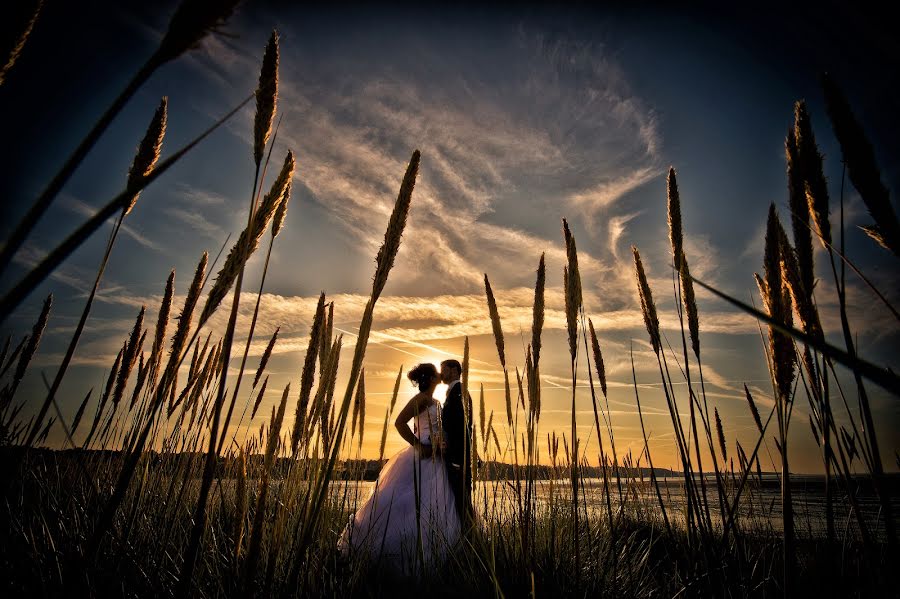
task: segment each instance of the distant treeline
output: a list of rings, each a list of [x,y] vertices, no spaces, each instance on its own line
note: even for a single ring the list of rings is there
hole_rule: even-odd
[[[78,464],[90,464],[93,457],[100,463],[120,453],[112,450],[84,450],[80,449],[54,450],[43,448],[33,448],[27,450],[30,463],[43,460],[46,467],[61,468]],[[552,467],[543,465],[528,467],[487,460],[478,466],[477,480],[508,480],[525,479],[528,473],[534,480],[546,480],[554,478]],[[334,480],[352,480],[375,481],[383,465],[386,461],[360,459],[340,462],[335,466]],[[5,476],[4,470],[11,464],[19,463],[25,449],[20,446],[8,446],[0,448],[0,476]],[[824,475],[794,475],[792,486],[814,491],[824,484]],[[651,482],[650,468],[628,468],[620,465],[619,472],[623,479]],[[217,472],[220,478],[230,479],[234,477],[236,457],[229,455],[219,457]],[[278,458],[273,464],[271,477],[275,480],[282,479],[289,469],[290,458]],[[669,479],[669,483],[683,481],[683,474],[666,468],[653,468],[657,480]],[[151,467],[173,458],[176,454],[153,451],[146,451],[144,459],[150,460]],[[762,487],[780,486],[779,473],[763,471],[761,479],[755,481]],[[874,493],[870,477],[864,474],[854,478],[858,493]],[[603,480],[602,468],[582,466],[581,478]],[[885,476],[885,482],[892,492],[900,492],[900,473],[890,473]],[[254,462],[264,463],[264,456],[260,454],[246,456],[249,465]],[[201,453],[194,453],[194,458],[199,462],[205,455]],[[614,476],[613,470],[609,468],[609,476]],[[713,473],[707,473],[706,478],[712,477]]]

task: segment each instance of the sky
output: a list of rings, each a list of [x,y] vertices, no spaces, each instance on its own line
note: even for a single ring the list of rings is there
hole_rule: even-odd
[[[842,189],[841,154],[824,110],[817,77],[827,69],[842,86],[871,139],[888,189],[900,190],[900,152],[891,145],[900,126],[896,112],[900,48],[879,16],[839,4],[739,13],[702,5],[686,10],[663,6],[555,9],[549,7],[421,9],[345,5],[313,10],[276,2],[246,2],[218,35],[158,71],[135,95],[63,190],[0,282],[6,291],[45,253],[122,189],[134,150],[162,95],[169,103],[165,158],[254,91],[266,40],[274,27],[280,36],[279,115],[282,119],[271,159],[278,165],[289,148],[298,158],[285,228],[274,243],[248,366],[254,370],[270,336],[280,326],[260,416],[236,432],[256,431],[289,382],[296,388],[319,291],[335,302],[335,330],[343,334],[342,389],[374,270],[374,262],[409,156],[419,148],[422,161],[402,246],[377,309],[366,358],[367,417],[363,457],[376,458],[385,411],[397,370],[461,355],[465,336],[471,343],[471,390],[477,402],[483,384],[486,410],[505,422],[502,378],[482,283],[487,273],[498,302],[510,365],[522,367],[530,335],[535,272],[542,252],[547,260],[547,308],[544,332],[542,433],[568,431],[572,390],[561,283],[565,252],[560,219],[568,219],[576,239],[587,312],[597,329],[609,379],[610,415],[619,451],[642,451],[631,370],[631,352],[655,466],[675,466],[674,438],[637,297],[630,246],[640,248],[667,339],[677,348],[679,331],[671,280],[665,174],[670,165],[678,171],[687,255],[694,276],[744,300],[758,299],[752,273],[761,271],[765,220],[770,202],[789,223],[783,143],[797,98],[807,100],[829,183],[835,237]],[[90,387],[100,387],[142,304],[152,327],[169,270],[176,269],[177,301],[181,301],[201,252],[215,253],[244,227],[253,178],[252,143],[253,109],[251,104],[144,191],[122,230],[81,343],[59,397],[69,419]],[[6,237],[52,175],[161,39],[174,3],[49,3],[23,55],[0,89],[3,134],[10,149],[0,167],[3,214],[0,236]],[[706,395],[720,413],[731,456],[735,441],[752,448],[756,430],[742,391],[745,383],[762,407],[773,403],[758,322],[698,289]],[[31,408],[43,398],[40,372],[52,379],[78,318],[111,224],[78,250],[2,326],[3,338],[28,332],[48,292],[56,302],[41,347],[20,392]],[[862,357],[898,370],[899,324],[858,279],[848,275],[849,316]],[[871,220],[849,180],[843,186],[847,254],[896,306],[900,297],[896,259],[870,242],[858,228]],[[898,399],[869,384],[883,458],[891,470],[900,441]],[[801,473],[821,471],[821,457],[808,429],[806,397],[797,398],[791,431],[791,468]],[[837,300],[825,253],[817,248],[817,298],[829,338],[840,344]],[[596,462],[597,446],[583,353],[576,396],[578,432],[589,458]],[[265,260],[266,242],[247,265],[237,331],[245,340]],[[221,308],[209,326],[222,332],[228,312]],[[392,431],[387,442],[388,456],[405,442]],[[400,402],[415,392],[404,379]],[[675,387],[685,408],[685,383]],[[57,426],[49,443],[64,441]]]

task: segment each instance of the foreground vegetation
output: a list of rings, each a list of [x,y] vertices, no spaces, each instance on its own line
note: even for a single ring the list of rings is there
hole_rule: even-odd
[[[673,286],[681,329],[681,344],[664,339],[640,252],[633,247],[636,289],[667,404],[678,453],[681,502],[673,502],[657,474],[641,418],[644,449],[637,455],[617,451],[601,347],[582,297],[576,240],[562,221],[568,261],[563,274],[572,388],[571,432],[560,436],[541,432],[541,364],[546,274],[543,255],[538,260],[531,339],[522,368],[507,364],[502,325],[489,279],[485,274],[486,317],[490,317],[505,382],[504,428],[472,400],[465,341],[462,383],[474,439],[472,458],[478,526],[455,550],[445,569],[400,581],[360,556],[339,557],[335,541],[360,497],[358,481],[368,476],[358,459],[366,416],[365,353],[373,316],[400,245],[421,159],[413,151],[388,223],[343,393],[336,389],[343,338],[334,335],[332,303],[320,295],[299,380],[287,386],[259,434],[240,441],[229,434],[234,424],[255,417],[268,382],[265,368],[278,336],[273,335],[250,383],[248,356],[259,308],[257,303],[247,340],[234,338],[245,265],[268,233],[268,256],[284,223],[294,172],[294,157],[289,151],[267,193],[262,193],[277,129],[272,132],[278,97],[278,37],[273,33],[264,53],[256,100],[248,221],[211,285],[208,255],[202,254],[175,319],[175,272],[168,275],[156,324],[146,330],[142,308],[97,397],[88,393],[71,422],[62,416],[56,397],[85,325],[120,227],[142,190],[210,132],[160,163],[168,106],[163,98],[143,138],[123,191],[0,298],[0,318],[5,319],[62,261],[112,215],[118,218],[71,342],[43,399],[16,395],[51,313],[49,296],[30,334],[16,344],[10,336],[0,356],[0,432],[3,496],[2,584],[15,595],[376,595],[384,592],[493,595],[662,596],[878,596],[897,588],[894,490],[881,458],[866,387],[875,384],[900,395],[898,376],[858,357],[846,312],[846,264],[862,276],[842,252],[843,240],[832,240],[828,192],[809,117],[802,101],[795,106],[795,123],[786,140],[791,241],[773,204],[769,213],[758,311],[692,278],[683,246],[680,204],[675,170],[667,176]],[[761,414],[749,389],[745,397],[759,435],[753,447],[729,446],[717,409],[706,398],[695,284],[701,285],[760,320],[772,383],[773,410]],[[159,48],[44,191],[0,254],[3,269],[96,140],[149,74],[185,52],[228,17],[232,6],[184,0]],[[834,82],[825,79],[825,98],[849,175],[875,220],[869,236],[900,256],[900,229],[867,140]],[[825,535],[812,537],[797,526],[787,447],[794,406],[807,400],[824,467]],[[580,367],[588,370],[599,461],[588,458],[576,433],[575,384]],[[759,453],[767,434],[777,448],[780,500],[776,510],[767,502]],[[839,299],[841,346],[826,338],[815,297],[831,284]],[[55,426],[63,431],[67,447],[84,449],[65,455],[36,450]],[[822,243],[834,281],[815,281],[812,244]],[[204,328],[216,310],[227,307],[231,316],[220,340]],[[403,371],[383,420],[380,463]],[[506,463],[510,481],[489,485],[494,462]],[[874,513],[861,508],[862,488],[870,488],[879,506]],[[838,368],[850,373],[852,385],[838,384]],[[222,367],[241,355],[237,376]],[[635,404],[641,412],[641,397],[634,379]],[[873,296],[893,308],[871,284]],[[675,382],[688,383],[677,395]]]

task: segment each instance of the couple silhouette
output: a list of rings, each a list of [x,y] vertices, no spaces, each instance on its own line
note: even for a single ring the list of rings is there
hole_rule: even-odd
[[[459,361],[450,359],[442,362],[440,371],[431,363],[420,363],[406,375],[419,390],[399,412],[395,424],[398,433],[409,445],[390,458],[382,469],[370,495],[351,517],[337,544],[342,554],[363,553],[382,566],[411,575],[418,564],[434,567],[443,563],[448,553],[473,523],[471,455],[472,427],[466,411],[460,379],[462,370]],[[433,395],[440,382],[449,386],[443,405]]]

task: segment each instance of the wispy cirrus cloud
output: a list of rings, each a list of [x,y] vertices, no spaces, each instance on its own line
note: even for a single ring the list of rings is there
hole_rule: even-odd
[[[283,29],[280,104],[286,111],[278,142],[293,149],[301,164],[297,177],[333,225],[355,238],[362,255],[375,255],[410,151],[417,146],[424,153],[407,235],[391,284],[392,293],[477,293],[486,271],[500,288],[527,285],[542,251],[561,270],[561,241],[559,218],[579,215],[592,236],[621,238],[635,208],[619,204],[621,198],[661,173],[659,156],[662,140],[654,111],[632,92],[626,76],[602,46],[536,32],[518,24],[503,31],[476,67],[464,61],[469,50],[443,51],[439,57],[419,39],[408,41],[423,54],[405,70],[376,64],[347,64],[340,48],[311,63],[309,48]],[[614,244],[584,246],[581,259],[585,284],[604,289],[605,303],[634,302],[619,272]],[[227,67],[232,79],[255,80],[262,47],[236,47],[213,39],[195,61],[199,68],[215,74]],[[244,124],[234,121],[235,133],[245,140]]]
[[[70,195],[63,195],[60,202],[62,206],[77,214],[88,217],[92,217],[100,211],[98,209],[83,201]],[[144,247],[151,250],[164,252],[165,248],[160,244],[144,235],[125,221],[123,221],[120,231]],[[112,218],[107,221],[107,225],[111,228],[115,227],[116,218]]]

